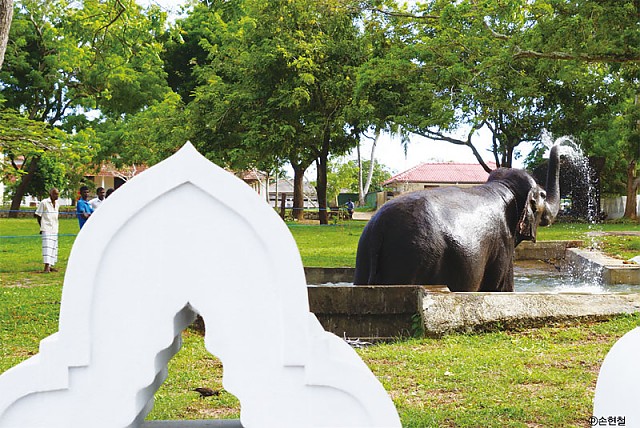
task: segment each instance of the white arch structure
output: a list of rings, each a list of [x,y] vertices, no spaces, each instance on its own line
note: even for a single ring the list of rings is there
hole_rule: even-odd
[[[636,327],[617,341],[610,350],[602,364],[597,381],[594,400],[594,422],[598,422],[598,426],[602,426],[599,421],[607,421],[607,425],[616,426],[640,427],[640,327]],[[614,423],[608,424],[609,418],[613,418]],[[624,420],[624,424],[617,423]]]
[[[338,337],[324,330],[309,309],[304,273],[297,247],[285,224],[245,183],[208,161],[188,142],[178,153],[131,180],[104,202],[83,228],[72,249],[63,288],[58,332],[42,340],[38,354],[0,375],[0,427],[58,428],[93,427],[139,427],[153,405],[153,395],[166,377],[167,363],[180,347],[180,333],[199,313],[206,322],[205,348],[222,360],[224,368],[223,386],[241,401],[241,422],[244,427],[400,427],[396,409],[380,383],[354,351]]]

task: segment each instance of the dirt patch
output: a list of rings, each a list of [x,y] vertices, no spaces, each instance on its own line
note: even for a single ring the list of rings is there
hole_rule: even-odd
[[[41,286],[50,285],[50,283],[40,281],[36,281],[35,279],[26,277],[28,278],[23,278],[12,280],[6,280],[2,282],[2,287],[9,288],[32,288]],[[39,274],[44,272],[32,272]]]
[[[197,409],[197,414],[203,417],[214,419],[223,419],[231,417],[234,417],[238,415],[238,411],[236,408],[226,407],[221,407],[219,408],[207,408]]]
[[[587,232],[586,236],[635,236],[640,237],[640,231],[612,231],[608,232],[600,231],[590,231],[592,232]]]

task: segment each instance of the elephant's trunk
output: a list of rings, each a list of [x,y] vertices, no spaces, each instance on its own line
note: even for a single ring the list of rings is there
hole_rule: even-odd
[[[558,213],[560,205],[560,191],[559,180],[560,164],[559,145],[554,145],[551,149],[548,166],[546,188],[547,197],[546,200],[547,205],[541,224],[546,225],[551,224],[555,219]]]

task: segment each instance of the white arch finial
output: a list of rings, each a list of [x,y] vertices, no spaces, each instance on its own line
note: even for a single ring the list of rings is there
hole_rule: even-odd
[[[180,347],[180,332],[200,313],[207,324],[205,347],[224,362],[224,387],[239,398],[242,406],[241,421],[244,427],[400,427],[399,417],[387,393],[355,352],[335,335],[325,332],[309,309],[304,273],[297,248],[286,226],[269,206],[243,182],[202,157],[189,142],[173,156],[132,179],[101,205],[78,235],[70,257],[62,293],[59,332],[41,341],[40,353],[0,375],[0,427],[58,428],[93,427],[138,427],[153,404],[153,395],[166,376],[166,364]]]

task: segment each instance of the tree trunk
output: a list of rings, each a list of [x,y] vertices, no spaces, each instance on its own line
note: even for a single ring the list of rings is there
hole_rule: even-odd
[[[9,218],[17,218],[19,209],[20,211],[21,202],[25,194],[30,182],[34,175],[37,170],[38,165],[39,157],[33,157],[30,161],[28,166],[27,173],[21,176],[21,179],[12,198],[12,200],[9,214]]]
[[[365,197],[369,190],[371,183],[375,165],[375,150],[381,134],[380,130],[376,130],[375,138],[372,144],[369,167],[366,181],[363,180],[362,162],[361,157],[360,148],[360,144],[357,145],[358,163],[359,184],[358,189],[359,189],[358,202],[359,206],[365,206],[366,204]]]
[[[629,163],[627,170],[627,197],[624,215],[624,217],[629,219],[636,220],[638,219],[636,208],[637,204],[637,190],[638,184],[636,178],[636,161],[634,160]]]
[[[283,193],[281,198],[280,213],[282,220],[285,220],[286,214],[286,193]],[[277,204],[277,198],[276,200],[276,206]]]
[[[275,182],[275,194],[274,205],[274,209],[277,208],[278,200],[278,191],[279,175],[280,174],[276,173]],[[284,220],[284,217],[283,218]]]
[[[298,221],[303,220],[304,212],[304,190],[303,186],[304,174],[306,168],[300,165],[301,164],[295,165],[291,164],[294,171],[294,183],[293,206],[293,218]]]
[[[328,215],[327,192],[327,171],[328,155],[324,153],[316,160],[317,168],[317,187],[316,187],[318,202],[320,224],[324,225],[328,224],[329,215]]]
[[[376,130],[376,134],[374,140],[372,144],[371,152],[370,161],[367,178],[364,188],[362,192],[362,201],[361,206],[364,206],[364,198],[368,192],[370,187],[373,175],[375,164],[375,152],[376,146],[379,140],[381,133],[379,130]]]
[[[359,141],[356,147],[357,149],[358,177],[359,203],[358,201],[359,206],[364,206],[365,201],[364,201],[363,178],[362,163],[360,145]]]
[[[13,0],[0,0],[0,70],[2,68],[3,63],[11,25],[13,13]]]

